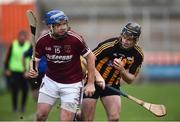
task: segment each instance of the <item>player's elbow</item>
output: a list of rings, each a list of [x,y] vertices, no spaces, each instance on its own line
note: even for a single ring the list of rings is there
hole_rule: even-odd
[[[134,75],[130,75],[130,76],[123,79],[127,84],[132,84],[135,79],[135,76]]]
[[[126,80],[125,82],[128,84],[133,84],[131,83],[135,80]]]

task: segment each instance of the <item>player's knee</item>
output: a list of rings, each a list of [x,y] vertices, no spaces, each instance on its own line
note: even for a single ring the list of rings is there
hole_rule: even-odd
[[[44,112],[37,112],[36,117],[37,121],[45,121],[47,119],[48,113]]]
[[[119,121],[119,114],[112,114],[108,116],[108,120],[111,121]]]

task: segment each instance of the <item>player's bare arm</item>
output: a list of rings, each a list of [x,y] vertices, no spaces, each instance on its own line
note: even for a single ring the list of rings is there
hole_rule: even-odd
[[[95,78],[95,57],[93,53],[92,52],[90,53],[85,57],[87,62],[88,77],[87,85],[85,87],[84,91],[87,96],[92,96],[94,94],[95,90],[94,82]]]
[[[33,69],[33,62],[31,58],[30,65],[30,71],[29,69],[28,76],[31,78],[36,78],[38,75],[38,69],[37,71],[39,63],[39,59],[35,59],[35,65],[36,63],[35,68],[36,70]]]
[[[117,59],[114,59],[113,63],[113,67],[118,70],[119,70],[122,78],[126,83],[130,84],[134,81],[132,80],[135,80],[136,76],[135,78],[135,75],[130,73],[126,70],[125,71],[124,64],[125,66],[124,62],[116,58]]]
[[[99,85],[103,90],[105,87],[105,81],[97,69],[95,67],[95,81],[97,85]],[[85,59],[83,57],[81,60],[85,67],[87,67],[87,63]],[[86,70],[87,70],[87,69],[86,68]]]

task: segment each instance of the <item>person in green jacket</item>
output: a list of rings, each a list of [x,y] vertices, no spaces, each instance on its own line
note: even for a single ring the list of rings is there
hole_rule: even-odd
[[[28,40],[28,35],[26,31],[23,30],[18,33],[17,39],[13,40],[13,41],[9,48],[5,59],[4,68],[5,75],[10,78],[10,83],[11,88],[10,88],[12,95],[12,102],[13,112],[17,112],[18,110],[18,95],[19,91],[22,91],[21,104],[20,112],[25,112],[25,108],[27,99],[28,91],[28,82],[24,76],[24,69],[22,61],[23,56],[24,52],[28,50],[30,46],[30,42]]]

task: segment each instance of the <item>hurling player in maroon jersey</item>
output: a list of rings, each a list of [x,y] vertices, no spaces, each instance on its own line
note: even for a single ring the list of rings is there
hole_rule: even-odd
[[[36,120],[39,121],[43,121],[47,120],[48,115],[52,107],[57,100],[61,100],[60,115],[60,121],[72,121],[74,117],[77,108],[81,100],[82,90],[83,84],[82,79],[83,81],[83,76],[80,59],[80,56],[82,56],[86,59],[87,63],[88,75],[88,79],[86,87],[84,89],[84,93],[88,96],[92,96],[95,91],[94,81],[95,67],[95,57],[84,41],[83,38],[72,30],[70,28],[68,25],[68,17],[62,11],[56,10],[52,10],[47,12],[44,19],[46,24],[49,28],[49,33],[45,34],[39,38],[36,47],[36,56],[35,54],[36,67],[37,67],[39,60],[42,56],[45,56],[47,60],[47,70],[42,82],[39,92]],[[29,76],[33,78],[39,74],[33,68],[31,60],[30,67]]]

